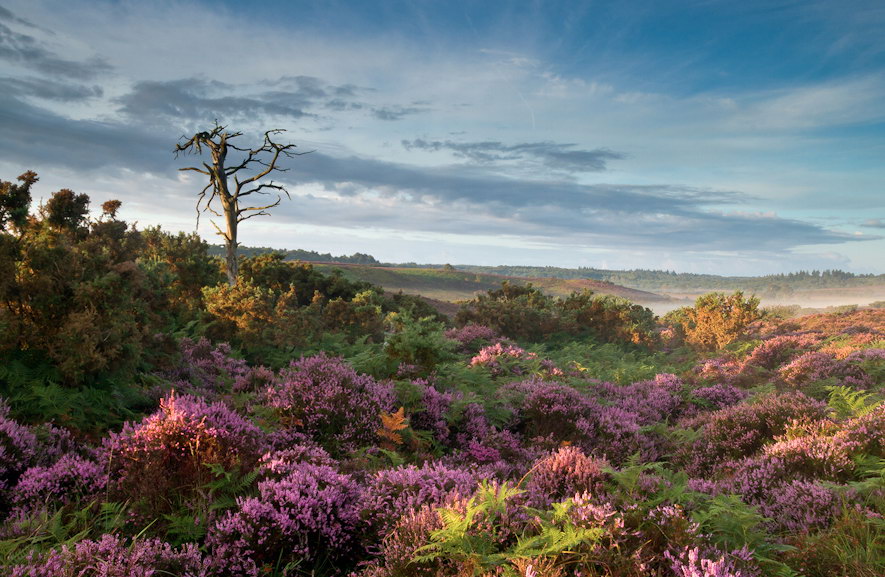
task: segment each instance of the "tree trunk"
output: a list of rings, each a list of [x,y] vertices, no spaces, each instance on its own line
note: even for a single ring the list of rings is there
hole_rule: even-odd
[[[237,238],[237,216],[235,211],[225,209],[225,213],[227,224],[227,233],[224,237],[226,242],[226,266],[228,282],[231,287],[236,286],[238,277],[238,262],[237,249],[238,245]]]

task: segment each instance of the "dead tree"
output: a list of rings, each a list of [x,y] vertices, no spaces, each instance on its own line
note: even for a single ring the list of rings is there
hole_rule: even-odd
[[[207,211],[225,220],[224,230],[212,221],[217,233],[225,239],[227,276],[230,286],[236,285],[238,275],[237,242],[238,224],[257,215],[269,215],[268,210],[280,204],[283,194],[290,198],[289,194],[285,187],[272,181],[258,182],[273,172],[284,172],[288,170],[277,165],[281,158],[298,156],[307,153],[295,153],[295,144],[281,144],[275,141],[276,136],[285,131],[281,129],[265,131],[263,144],[255,148],[243,148],[231,143],[236,138],[242,136],[242,132],[230,132],[216,122],[211,131],[197,133],[189,138],[183,136],[175,147],[176,158],[180,153],[201,155],[205,146],[211,155],[211,163],[204,161],[201,167],[194,166],[178,169],[182,171],[193,171],[207,176],[209,181],[199,194],[196,206],[198,222],[200,214]],[[267,202],[249,204],[263,196]]]

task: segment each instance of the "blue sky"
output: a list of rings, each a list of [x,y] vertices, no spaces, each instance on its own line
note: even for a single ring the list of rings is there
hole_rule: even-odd
[[[203,185],[171,152],[179,136],[206,128],[215,118],[249,137],[267,128],[285,128],[287,140],[312,153],[292,160],[281,179],[293,195],[269,217],[246,221],[240,231],[242,243],[340,253],[367,252],[384,261],[652,268],[722,274],[756,274],[830,268],[885,274],[885,3],[870,1],[465,2],[180,2],[0,0],[0,179],[9,180],[31,168],[39,173],[38,197],[65,187],[90,194],[96,206],[112,197],[124,201],[121,216],[142,226],[160,224],[169,231],[195,229],[194,199]],[[202,219],[199,232],[213,241],[213,229]]]

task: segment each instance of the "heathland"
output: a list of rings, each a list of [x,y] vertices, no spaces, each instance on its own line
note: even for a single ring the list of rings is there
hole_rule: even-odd
[[[136,228],[119,219],[120,204],[110,200],[96,219],[88,215],[89,198],[63,189],[36,211],[22,201],[0,216],[0,573],[16,577],[133,576],[536,576],[877,576],[885,574],[885,309],[856,305],[814,314],[789,306],[766,307],[743,285],[704,294],[660,317],[644,306],[667,299],[598,278],[520,280],[462,267],[382,267],[360,254],[361,263],[333,266],[286,260],[284,253],[242,254],[235,276],[198,236]],[[3,183],[4,202],[27,185],[29,172],[18,185]]]

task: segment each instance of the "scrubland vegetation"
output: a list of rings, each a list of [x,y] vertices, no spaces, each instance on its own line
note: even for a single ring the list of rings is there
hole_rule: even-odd
[[[118,219],[119,203],[105,202],[102,217],[88,218],[88,197],[63,190],[37,210],[30,210],[31,173],[0,188],[0,573],[15,576],[239,576],[350,575],[363,577],[448,576],[877,576],[885,573],[885,308],[792,318],[759,308],[756,299],[739,293],[709,295],[662,318],[626,300],[583,292],[556,299],[531,286],[503,285],[465,302],[455,318],[444,318],[418,297],[395,294],[268,253],[241,260],[238,283],[227,284],[221,263],[198,236],[137,229]]]

